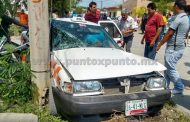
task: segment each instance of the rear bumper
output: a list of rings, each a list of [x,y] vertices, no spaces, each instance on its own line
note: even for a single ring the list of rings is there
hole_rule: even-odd
[[[137,93],[122,95],[109,95],[89,96],[75,97],[71,95],[63,93],[62,91],[56,88],[52,88],[56,107],[59,113],[61,113],[69,115],[86,115],[95,114],[110,113],[114,111],[112,110],[123,111],[125,110],[125,102],[130,100],[134,100],[147,99],[148,108],[149,107],[150,107],[162,105],[171,98],[171,94],[170,90],[153,91],[149,91],[145,92]]]

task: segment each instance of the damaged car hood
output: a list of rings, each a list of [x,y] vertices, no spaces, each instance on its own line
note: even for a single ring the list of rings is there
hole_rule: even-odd
[[[119,77],[149,73],[155,71],[162,71],[167,69],[161,64],[155,61],[130,53],[128,53],[118,49],[106,48],[70,48],[72,49],[67,49],[55,51],[54,52],[55,57],[59,60],[73,78],[75,80],[83,80],[102,79]]]

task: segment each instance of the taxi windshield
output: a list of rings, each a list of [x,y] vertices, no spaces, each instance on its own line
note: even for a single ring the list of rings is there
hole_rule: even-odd
[[[112,48],[119,48],[116,43],[109,35],[105,30],[103,27],[96,25],[88,25],[85,23],[81,23],[67,22],[59,20],[53,20],[51,24],[51,45],[53,50],[59,50],[71,48],[89,47],[93,47]]]

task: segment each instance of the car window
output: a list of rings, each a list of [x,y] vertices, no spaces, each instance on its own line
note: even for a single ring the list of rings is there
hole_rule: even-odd
[[[117,27],[112,23],[101,23],[99,24],[105,28],[105,29],[109,34],[112,38],[121,38],[121,35]]]
[[[96,47],[113,48],[119,48],[115,42],[106,32],[101,26],[89,25],[78,23],[68,22],[56,20],[54,21],[52,21],[51,32],[51,45],[53,50],[58,50],[71,48],[90,47]]]

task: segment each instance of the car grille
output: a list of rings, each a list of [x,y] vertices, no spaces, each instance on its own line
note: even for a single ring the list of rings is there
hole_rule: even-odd
[[[104,88],[104,91],[105,95],[114,94],[125,94],[125,87],[120,85],[120,81],[117,79],[107,79],[109,80],[105,80],[101,81],[102,84]],[[140,78],[130,78],[130,85],[128,94],[129,93],[140,92],[144,90],[144,86],[146,81],[146,79]]]

